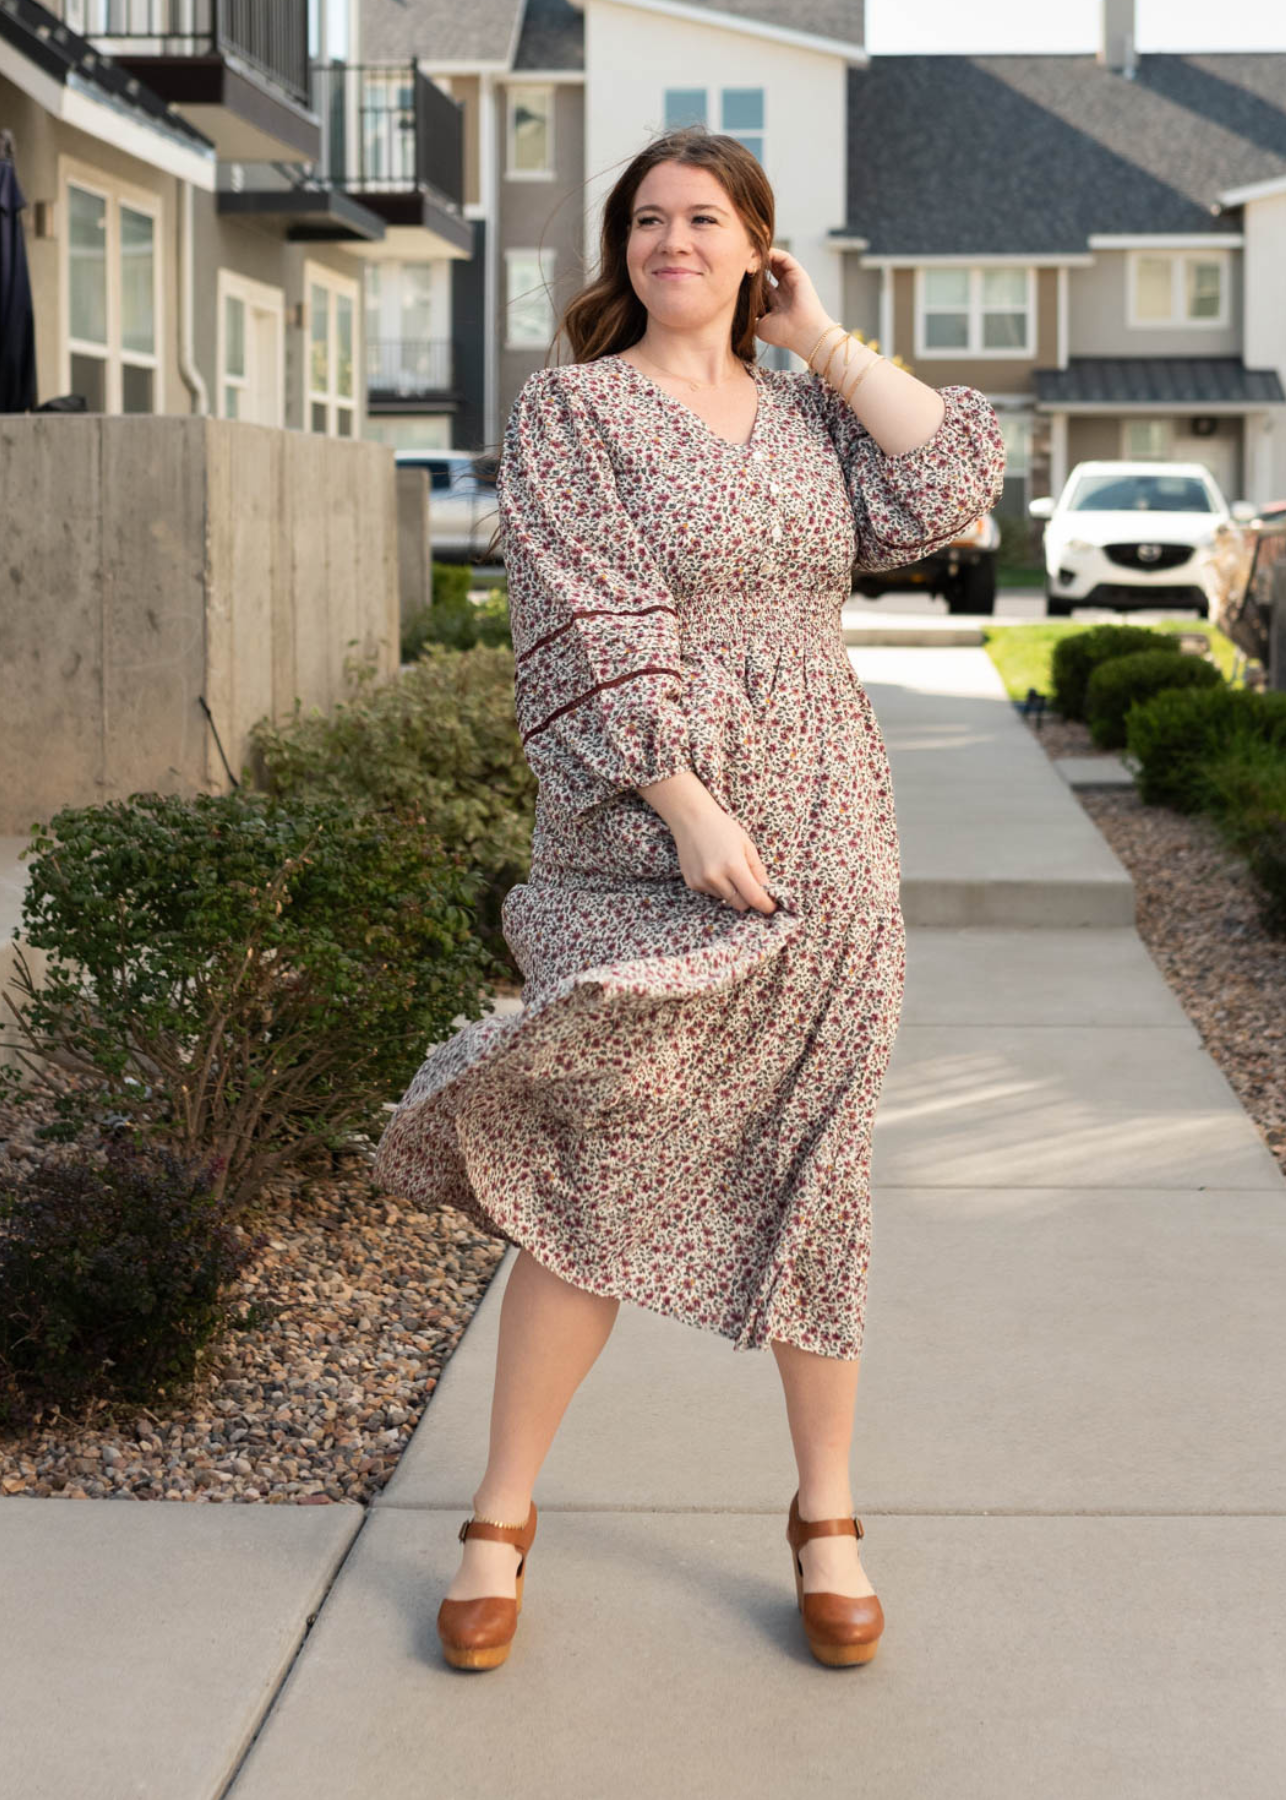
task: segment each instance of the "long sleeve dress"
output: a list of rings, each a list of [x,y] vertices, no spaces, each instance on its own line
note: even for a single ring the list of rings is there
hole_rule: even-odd
[[[1003,477],[1004,442],[990,402],[969,386],[943,387],[944,420],[927,444],[887,456],[834,388],[816,374],[752,367],[759,403],[750,441],[735,445],[619,355],[537,371],[522,386],[507,421],[498,480],[515,658],[515,717],[538,788],[530,877],[505,895],[501,925],[524,978],[521,1010],[471,1022],[429,1052],[389,1119],[375,1155],[376,1184],[425,1206],[446,1202],[581,1289],[632,1301],[755,1350],[775,1338],[821,1354],[854,1359],[861,1353],[871,1241],[869,1172],[874,1111],[900,1016],[905,970],[898,841],[889,761],[874,712],[843,645],[840,616],[854,569],[900,566],[941,545],[997,501]],[[744,911],[685,886],[671,830],[636,789],[690,768],[755,841],[777,911]]]

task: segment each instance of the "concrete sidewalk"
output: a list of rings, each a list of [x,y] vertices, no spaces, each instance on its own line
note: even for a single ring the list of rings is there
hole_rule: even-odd
[[[370,1509],[10,1506],[1,1517],[0,1745],[14,1793],[247,1800],[758,1799],[865,1794],[891,1800],[1206,1800],[1215,1792],[1276,1799],[1286,1758],[1280,1593],[1286,1573],[1286,1410],[1278,1374],[1286,1345],[1286,1181],[1134,932],[1129,879],[1005,698],[984,650],[874,646],[853,652],[889,741],[909,906],[906,1008],[876,1121],[871,1292],[853,1464],[865,1559],[889,1621],[878,1657],[865,1668],[827,1671],[812,1660],[800,1631],[784,1529],[795,1473],[774,1361],[639,1308],[622,1307],[615,1333],[572,1405],[536,1488],[541,1517],[515,1649],[501,1670],[471,1677],[442,1663],[434,1622],[485,1456],[497,1321],[512,1248],[453,1358],[391,1485]]]

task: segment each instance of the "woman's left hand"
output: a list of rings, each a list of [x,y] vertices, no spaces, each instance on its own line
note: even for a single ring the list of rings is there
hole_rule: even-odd
[[[769,309],[756,322],[756,335],[766,343],[792,350],[805,357],[818,337],[832,321],[822,304],[811,279],[799,261],[784,250],[773,247],[768,251],[768,274],[776,280],[775,287],[770,280],[765,285]]]

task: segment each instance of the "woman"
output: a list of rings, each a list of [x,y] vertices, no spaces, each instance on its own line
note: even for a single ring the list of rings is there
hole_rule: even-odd
[[[848,1467],[870,1252],[869,1160],[874,1109],[900,1014],[906,957],[893,792],[881,730],[843,646],[839,619],[854,569],[903,565],[939,545],[996,502],[1004,473],[1001,431],[987,399],[967,386],[934,390],[857,341],[827,315],[801,263],[774,246],[773,196],[758,161],[733,139],[692,128],[658,138],[629,164],[604,205],[600,274],[565,310],[573,361],[528,378],[507,420],[498,491],[515,649],[515,707],[526,758],[540,781],[530,877],[504,898],[503,929],[525,978],[522,1012],[474,1021],[431,1052],[392,1115],[377,1152],[376,1179],[420,1204],[448,1203],[521,1248],[503,1296],[488,1465],[461,1531],[464,1557],[438,1612],[443,1651],[456,1667],[494,1667],[509,1654],[536,1520],[533,1483],[568,1403],[608,1338],[622,1298],[729,1337],[737,1350],[771,1347],[780,1371],[800,1481],[786,1522],[804,1631],[819,1661],[854,1664],[874,1654],[884,1615],[860,1562]],[[808,371],[770,370],[755,363],[756,339],[797,352]]]

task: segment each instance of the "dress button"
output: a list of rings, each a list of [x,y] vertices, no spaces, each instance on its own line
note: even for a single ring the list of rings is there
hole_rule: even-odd
[[[780,483],[774,481],[769,483],[769,491],[775,495],[781,492]]]
[[[779,522],[772,527],[771,536],[774,542],[780,540],[782,536],[782,527]]]
[[[755,462],[763,461],[763,452],[757,449],[752,451],[751,456],[751,460]]]

